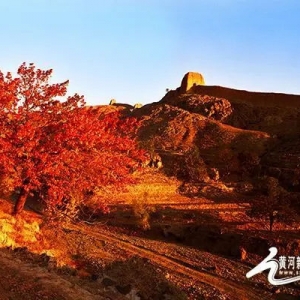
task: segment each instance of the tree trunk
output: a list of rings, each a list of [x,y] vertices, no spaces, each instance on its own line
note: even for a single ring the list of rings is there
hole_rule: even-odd
[[[14,214],[16,215],[23,211],[28,195],[28,192],[23,188],[22,187],[19,196],[16,201],[14,208]]]

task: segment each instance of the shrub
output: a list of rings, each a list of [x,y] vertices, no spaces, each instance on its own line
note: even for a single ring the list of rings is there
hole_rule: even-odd
[[[138,198],[133,199],[132,204],[133,212],[136,218],[137,218],[137,222],[138,226],[142,228],[144,230],[149,230],[150,228],[150,219],[151,213],[155,212],[155,207],[151,206],[149,203],[149,192],[145,191],[142,197],[143,198],[137,199]]]

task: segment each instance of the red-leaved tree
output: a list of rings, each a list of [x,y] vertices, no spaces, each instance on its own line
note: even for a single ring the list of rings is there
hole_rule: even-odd
[[[74,191],[83,193],[92,191],[97,187],[111,184],[120,185],[129,181],[131,172],[144,158],[144,152],[138,149],[134,136],[137,125],[137,121],[133,119],[124,119],[117,113],[102,113],[98,110],[86,107],[83,97],[76,94],[71,97],[66,97],[68,81],[57,84],[50,84],[49,81],[53,70],[39,70],[32,64],[27,65],[24,63],[19,67],[16,78],[9,73],[5,75],[0,71],[0,165],[2,176],[8,179],[7,184],[9,189],[19,191],[14,210],[16,214],[22,211],[30,194],[35,193],[44,200],[48,207],[54,207],[69,199]]]

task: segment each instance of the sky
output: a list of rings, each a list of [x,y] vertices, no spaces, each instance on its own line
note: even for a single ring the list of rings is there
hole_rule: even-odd
[[[130,0],[0,0],[0,68],[3,72],[16,70],[22,62],[33,63],[40,69],[54,69],[53,83],[70,79],[69,94],[79,93],[84,95],[88,105],[108,104],[111,98],[120,103],[143,104],[158,101],[164,96],[166,89],[174,89],[178,87],[184,74],[189,71],[200,72],[204,77],[207,85],[218,85],[240,89],[300,94],[300,0],[294,0]]]

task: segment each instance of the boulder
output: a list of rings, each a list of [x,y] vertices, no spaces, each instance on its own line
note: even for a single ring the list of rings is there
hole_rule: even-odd
[[[199,73],[195,72],[188,72],[183,78],[181,84],[180,90],[182,93],[186,93],[187,92],[193,87],[199,85],[205,85],[204,77]]]

